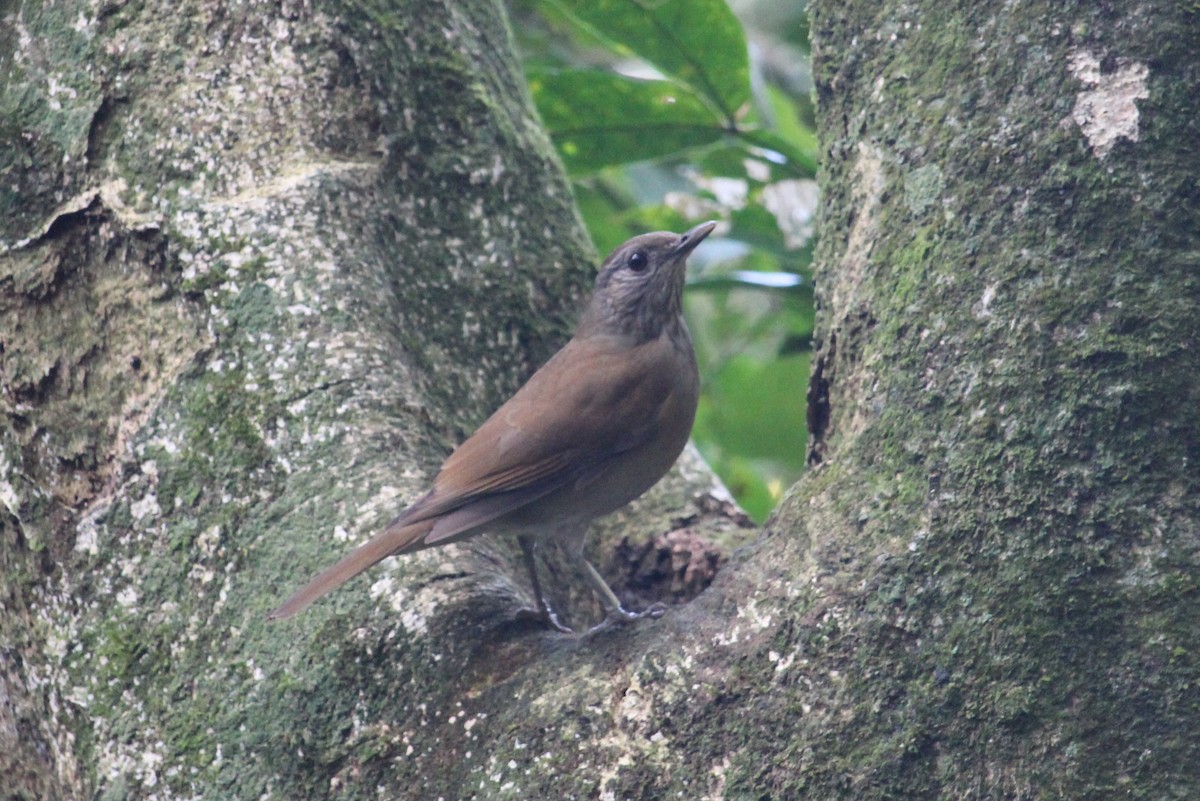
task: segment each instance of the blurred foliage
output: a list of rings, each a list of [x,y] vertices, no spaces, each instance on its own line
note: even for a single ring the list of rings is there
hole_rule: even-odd
[[[513,19],[533,98],[573,180],[580,210],[599,251],[607,252],[630,237],[649,230],[682,230],[707,218],[721,221],[716,233],[692,258],[685,306],[702,371],[703,394],[692,438],[748,512],[761,521],[802,470],[805,453],[805,401],[814,317],[810,268],[817,146],[812,126],[807,20],[803,4],[753,0],[737,3],[738,16],[724,0],[514,0]]]

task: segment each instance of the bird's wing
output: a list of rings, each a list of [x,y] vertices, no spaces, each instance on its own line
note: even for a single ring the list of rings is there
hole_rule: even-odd
[[[445,461],[430,492],[406,510],[393,524],[406,524],[434,518],[476,503],[489,520],[574,481],[586,480],[614,456],[651,440],[660,425],[659,415],[680,381],[667,342],[655,339],[634,347],[603,336],[569,342]]]

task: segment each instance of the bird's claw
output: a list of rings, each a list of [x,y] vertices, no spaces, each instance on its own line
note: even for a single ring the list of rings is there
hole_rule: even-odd
[[[662,617],[667,608],[665,604],[656,601],[641,612],[631,612],[619,606],[610,610],[604,620],[592,627],[588,633],[594,633],[608,628],[614,625],[621,625],[645,618],[656,619]]]
[[[518,610],[515,617],[519,621],[540,623],[561,633],[568,634],[574,634],[574,630],[560,622],[556,614],[548,607],[544,609],[525,607]]]
[[[655,602],[646,608],[641,614],[641,616],[657,619],[663,616],[667,610],[667,606],[660,602]]]

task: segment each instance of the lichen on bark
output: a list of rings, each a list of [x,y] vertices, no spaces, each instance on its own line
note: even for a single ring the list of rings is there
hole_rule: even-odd
[[[1,268],[4,407],[0,499],[4,501],[2,673],[8,703],[0,720],[0,768],[17,798],[134,798],[329,792],[360,764],[403,747],[386,725],[362,713],[364,683],[395,695],[414,674],[359,653],[382,651],[422,665],[448,627],[484,631],[511,616],[525,596],[502,542],[432,554],[380,572],[296,625],[267,627],[263,615],[297,582],[384,522],[419,491],[442,456],[564,339],[591,272],[592,255],[547,138],[532,114],[502,13],[493,3],[260,7],[196,3],[170,8],[73,5],[17,9],[3,104],[18,111],[3,132],[15,183],[5,183]],[[687,511],[686,498],[712,479],[677,476],[642,513],[659,526]],[[381,642],[335,633],[342,610],[376,604],[394,627]],[[438,678],[437,655],[415,673],[432,689],[421,705],[450,704],[463,688]]]
[[[875,30],[861,31],[866,6],[822,4],[815,11],[819,98],[829,159],[818,283],[825,303],[816,365],[832,412],[814,450],[836,477],[795,496],[781,518],[815,532],[814,553],[825,555],[832,606],[843,607],[837,628],[856,667],[840,697],[856,714],[822,734],[832,759],[820,770],[822,788],[848,776],[859,797],[1034,797],[1165,796],[1196,784],[1194,747],[1157,727],[1168,716],[1172,732],[1193,727],[1177,660],[1188,658],[1164,643],[1194,636],[1200,620],[1177,601],[1178,574],[1196,570],[1188,535],[1198,509],[1181,495],[1181,471],[1195,448],[1194,421],[1186,408],[1197,394],[1193,305],[1197,286],[1176,226],[1198,220],[1197,195],[1174,177],[1195,151],[1180,126],[1178,99],[1198,77],[1193,55],[1156,44],[1188,26],[1183,18],[1134,5],[1113,18],[1033,4],[1001,13],[894,4],[879,13]],[[1125,93],[1142,111],[1138,135],[1116,136],[1097,149],[1095,130],[1071,112],[1096,83],[1078,78],[1078,53],[1104,52],[1105,75],[1129,75],[1150,63],[1146,87]],[[851,258],[863,217],[873,210],[859,189],[865,164],[880,166],[884,177],[869,261]]]

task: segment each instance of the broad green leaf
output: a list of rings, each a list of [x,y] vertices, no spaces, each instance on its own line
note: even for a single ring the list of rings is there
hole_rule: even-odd
[[[808,158],[816,160],[819,146],[815,131],[810,127],[801,121],[795,101],[778,87],[768,84],[765,91],[773,120],[772,129],[778,136],[794,145]]]
[[[535,103],[570,172],[575,174],[589,172],[607,166],[661,157],[687,148],[712,142],[725,134],[721,121],[707,105],[684,87],[667,81],[636,80],[605,72],[573,70],[557,72],[533,73],[528,76]]]
[[[701,401],[693,435],[702,452],[747,510],[761,521],[778,500],[782,492],[795,481],[803,470],[806,444],[804,405],[808,376],[808,357],[806,353],[783,359],[762,361],[746,356],[735,356],[710,383]]]
[[[779,360],[759,360],[746,356],[737,356],[729,361],[710,387],[710,396],[714,399],[711,424],[722,429],[739,454],[749,457],[771,459],[784,462],[794,459],[798,470],[802,465],[804,456],[803,404],[808,382],[808,357],[800,356]],[[790,409],[798,425],[795,429],[778,425]]]
[[[777,153],[787,160],[778,168],[788,173],[788,177],[797,177],[810,178],[815,177],[817,168],[817,150],[815,144],[815,136],[807,136],[800,142],[796,142],[769,131],[760,129],[747,129],[740,132],[740,137],[750,144]]]
[[[724,0],[545,0],[571,17],[618,53],[636,56],[655,66],[665,77],[685,83],[719,110],[727,122],[733,122],[750,97],[748,57],[743,29]]]
[[[752,204],[731,213],[732,230],[731,234],[737,238],[778,257],[785,253],[783,236],[773,215],[764,206]]]

